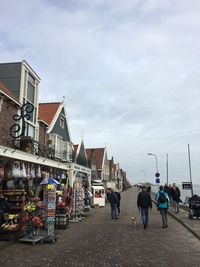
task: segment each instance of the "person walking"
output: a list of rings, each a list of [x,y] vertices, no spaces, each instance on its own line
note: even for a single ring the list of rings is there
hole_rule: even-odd
[[[173,186],[171,192],[171,196],[173,205],[175,209],[175,213],[179,213],[179,209],[180,195],[180,191],[178,187],[177,188],[176,183],[173,183]]]
[[[117,205],[118,217],[120,213],[120,207],[121,195],[119,191],[118,190],[117,188],[115,191],[115,193],[117,197]]]
[[[152,209],[152,200],[150,195],[147,191],[146,193],[146,187],[144,186],[143,185],[141,193],[140,191],[137,198],[137,205],[139,210],[141,214],[141,217],[144,228],[145,229],[147,228],[149,219],[149,208]]]
[[[156,194],[155,201],[156,199],[158,209],[160,212],[162,220],[163,226],[161,227],[166,228],[168,227],[168,226],[167,209],[168,211],[169,205],[169,197],[167,193],[166,191],[165,193],[163,186],[161,186],[160,185],[159,190]]]
[[[107,200],[109,201],[111,209],[111,219],[118,219],[117,214],[117,197],[114,191],[110,188],[108,188],[106,195],[107,196]]]

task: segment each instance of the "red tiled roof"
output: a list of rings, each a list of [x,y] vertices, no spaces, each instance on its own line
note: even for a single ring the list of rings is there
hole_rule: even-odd
[[[73,153],[75,157],[78,147],[77,143],[75,146],[73,143]]]
[[[4,91],[3,92],[14,100],[18,102],[17,98],[16,97],[11,91],[4,83],[0,81],[0,90]]]
[[[39,103],[38,118],[39,119],[43,120],[45,122],[49,125],[50,125],[59,107],[61,103],[59,102],[55,102],[53,103]]]
[[[103,160],[105,148],[89,148],[91,149],[87,149],[86,151],[88,150],[92,151],[90,150],[94,150],[96,160],[97,164],[97,169],[102,169]]]
[[[92,149],[85,149],[86,153],[87,159],[89,159],[92,152]]]

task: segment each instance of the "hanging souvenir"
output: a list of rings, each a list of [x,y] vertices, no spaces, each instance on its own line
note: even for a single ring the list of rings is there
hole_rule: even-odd
[[[52,172],[53,176],[53,178],[56,179],[57,177],[57,175],[56,170],[53,170],[53,174]]]
[[[21,174],[20,163],[18,161],[14,161],[16,162],[13,162],[12,171],[12,176],[15,178],[17,178],[21,176]]]
[[[12,164],[7,164],[6,168],[5,169],[5,176],[7,179],[11,179],[12,177]]]
[[[8,180],[7,183],[7,188],[10,189],[14,189],[14,180],[12,179],[13,180]]]
[[[31,164],[31,178],[35,178],[35,169],[34,164]]]
[[[57,171],[56,174],[56,179],[61,179],[61,175],[60,171]]]
[[[30,179],[31,177],[31,172],[30,165],[31,164],[27,163],[26,168],[27,179]]]
[[[21,163],[20,169],[21,173],[21,178],[22,178],[26,179],[27,177],[25,165],[24,163]]]
[[[4,166],[0,166],[0,179],[3,179],[5,174]]]
[[[36,178],[41,178],[42,177],[40,165],[37,167],[36,174]]]
[[[63,172],[61,176],[61,179],[66,179],[66,174]]]

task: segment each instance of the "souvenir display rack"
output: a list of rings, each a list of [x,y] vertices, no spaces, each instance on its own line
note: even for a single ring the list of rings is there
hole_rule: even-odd
[[[51,184],[47,184],[44,191],[44,196],[45,214],[45,218],[47,235],[46,236],[43,240],[43,242],[48,242],[52,243],[56,241],[57,241],[57,237],[55,235],[55,221],[56,203],[56,192],[55,185]]]
[[[84,200],[84,189],[82,187],[82,183],[80,179],[78,179],[74,182],[73,193],[73,203],[72,218],[70,221],[72,222],[76,222],[82,220],[83,216]]]
[[[2,193],[6,199],[7,203],[9,204],[9,208],[10,212],[8,213],[12,213],[14,214],[18,213],[22,213],[25,203],[26,198],[26,194],[25,190],[2,190],[0,193]]]
[[[68,220],[68,216],[67,216],[65,208],[56,208],[56,213],[55,224],[55,228],[58,229],[65,229],[67,228],[69,224]]]
[[[6,213],[5,218],[6,216],[6,221],[1,225],[0,230],[0,240],[6,240],[10,241],[15,240],[25,235],[24,231],[21,231],[21,227],[22,225],[21,221],[21,217],[25,203],[25,198],[26,192],[23,190],[2,190],[1,189],[0,194],[3,194],[4,198],[5,198],[9,208],[8,209],[8,213]]]

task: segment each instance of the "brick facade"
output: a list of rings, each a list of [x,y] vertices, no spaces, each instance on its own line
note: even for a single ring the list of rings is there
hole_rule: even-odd
[[[0,113],[0,145],[7,146],[12,146],[13,140],[13,139],[10,135],[10,128],[15,122],[13,119],[13,115],[16,114],[17,114],[17,109],[18,111],[17,105],[13,105],[15,104],[6,98],[4,98]]]

